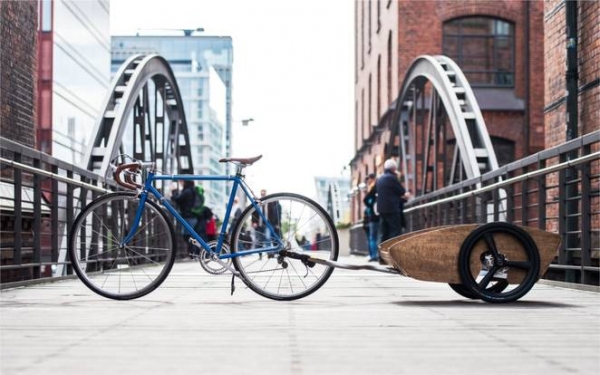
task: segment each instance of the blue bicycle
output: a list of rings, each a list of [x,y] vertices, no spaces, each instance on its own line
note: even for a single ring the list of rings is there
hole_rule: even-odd
[[[176,260],[176,232],[173,225],[178,223],[191,234],[190,242],[201,249],[196,259],[207,272],[217,275],[229,270],[232,274],[232,294],[234,289],[234,280],[237,276],[252,290],[265,297],[277,300],[292,300],[304,297],[319,289],[327,280],[333,271],[332,261],[336,262],[339,252],[339,240],[334,224],[325,210],[311,199],[297,194],[279,193],[257,198],[244,180],[244,169],[259,160],[261,156],[251,158],[226,158],[219,161],[235,164],[236,175],[225,176],[169,175],[159,174],[154,163],[134,161],[116,166],[114,173],[115,182],[129,190],[109,193],[90,202],[78,215],[69,234],[68,252],[72,266],[83,283],[93,291],[105,297],[120,300],[139,298],[153,291],[166,279]],[[205,242],[168,201],[155,185],[181,180],[231,182],[232,186],[221,228],[217,240]],[[249,203],[228,233],[227,229],[234,200],[240,188]],[[304,239],[313,239],[309,247]]]

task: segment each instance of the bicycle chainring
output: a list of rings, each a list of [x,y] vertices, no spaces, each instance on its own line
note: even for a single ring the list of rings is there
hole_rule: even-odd
[[[198,259],[201,266],[208,273],[216,275],[224,273],[228,269],[211,258],[211,254],[204,249],[201,249]],[[230,253],[229,245],[224,242],[221,247],[220,255]],[[216,250],[217,246],[217,240],[208,242],[208,244],[212,250]],[[229,258],[221,261],[225,262],[228,266],[233,261]]]

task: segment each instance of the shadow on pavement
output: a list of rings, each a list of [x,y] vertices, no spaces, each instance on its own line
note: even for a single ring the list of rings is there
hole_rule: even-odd
[[[464,308],[492,308],[497,309],[501,308],[518,309],[544,309],[553,307],[556,308],[567,308],[582,307],[580,306],[571,304],[539,301],[518,301],[510,303],[489,303],[478,300],[468,300],[430,300],[426,301],[422,300],[418,301],[396,301],[390,303],[400,306],[431,307],[444,308],[444,307],[453,308],[459,307]]]

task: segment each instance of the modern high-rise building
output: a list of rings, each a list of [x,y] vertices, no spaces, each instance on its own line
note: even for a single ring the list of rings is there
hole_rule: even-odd
[[[350,177],[315,177],[315,182],[317,194],[317,200],[320,205],[325,208],[333,220],[335,225],[342,224],[346,224],[350,223],[350,203],[348,194],[351,188]]]
[[[223,36],[195,36],[190,31],[181,36],[112,36],[112,71],[115,72],[130,56],[138,54],[158,54],[165,58],[171,66],[181,93],[187,124],[195,174],[210,175],[222,175],[228,173],[227,166],[217,160],[231,155],[232,95],[232,76],[233,50],[231,37]],[[206,204],[211,207],[216,214],[223,218],[228,187],[220,181],[210,182],[202,182],[206,196]]]
[[[90,139],[110,83],[110,13],[108,0],[88,1],[75,1],[41,0],[39,4],[38,52],[37,113],[37,146],[40,150],[70,163],[78,164]]]

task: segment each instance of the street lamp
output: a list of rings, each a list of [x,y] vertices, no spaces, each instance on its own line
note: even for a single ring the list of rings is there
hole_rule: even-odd
[[[241,122],[243,126],[248,126],[249,123],[255,120],[252,118],[248,118],[246,119],[242,119]]]

